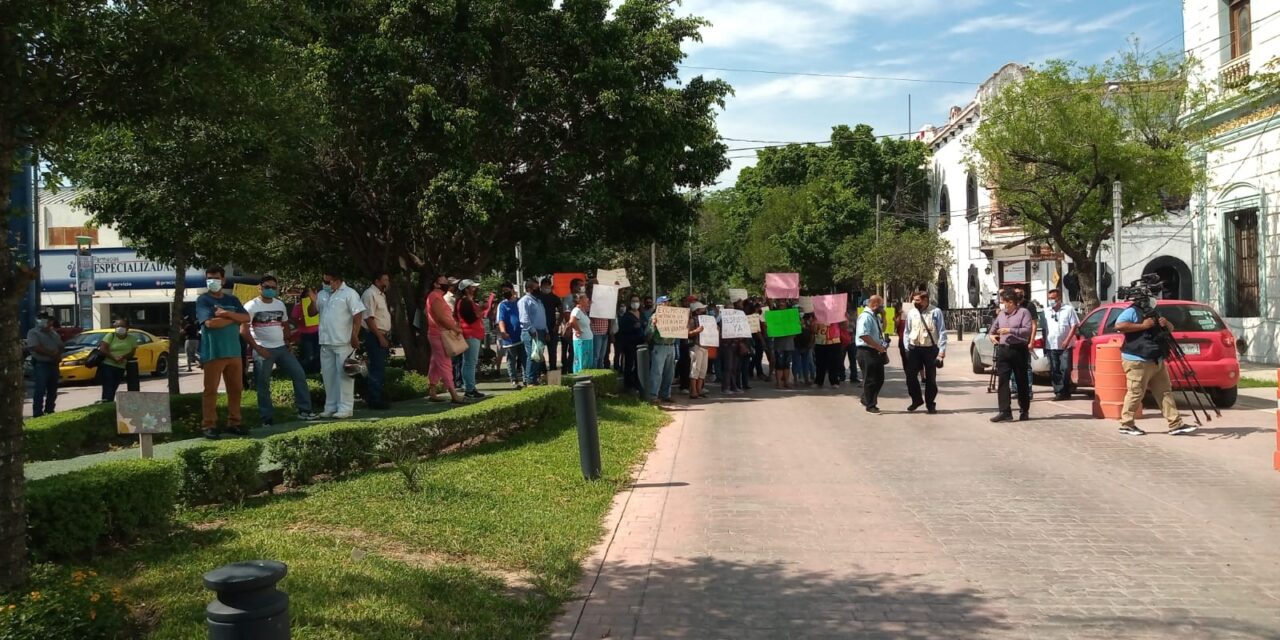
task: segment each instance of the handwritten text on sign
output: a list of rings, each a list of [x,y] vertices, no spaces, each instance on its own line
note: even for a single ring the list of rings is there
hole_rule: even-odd
[[[750,323],[747,316],[743,311],[734,309],[724,309],[721,313],[721,330],[724,339],[737,339],[750,338],[752,333]]]
[[[662,338],[675,339],[688,339],[688,332],[689,310],[685,308],[668,306],[658,306],[653,317],[654,326]]]

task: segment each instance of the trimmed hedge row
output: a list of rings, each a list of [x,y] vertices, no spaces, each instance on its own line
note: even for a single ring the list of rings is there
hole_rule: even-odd
[[[578,373],[561,377],[561,386],[572,387],[579,380],[586,379],[591,380],[595,394],[598,398],[617,394],[619,382],[618,373],[611,369],[584,369]]]
[[[259,464],[264,447],[262,441],[250,440],[227,440],[197,445],[179,451],[177,455],[177,497],[183,504],[192,505],[226,502],[239,502],[259,489],[263,485],[259,470]]]
[[[399,368],[388,367],[385,374],[384,385],[384,401],[396,402],[427,397],[429,387],[427,377],[419,373]],[[273,380],[271,387],[273,402],[276,407],[293,406],[294,398],[293,387],[290,381]],[[313,410],[318,413],[322,410],[326,397],[322,381],[317,377],[308,377],[308,384]],[[362,397],[365,392],[365,378],[360,378],[356,380],[356,393]]]
[[[568,389],[563,387],[530,387],[523,390],[492,398],[480,403],[436,414],[392,418],[362,423],[347,422],[318,425],[271,437],[266,440],[268,457],[281,466],[287,483],[294,485],[310,482],[316,475],[338,476],[409,456],[424,457],[478,436],[499,435],[533,426],[544,420],[571,412]]]
[[[147,533],[162,529],[169,523],[174,512],[178,476],[171,461],[137,460],[108,462],[70,473],[31,481],[27,486],[28,532],[30,553],[37,559],[51,559],[77,556],[91,552],[107,542],[126,542]]]

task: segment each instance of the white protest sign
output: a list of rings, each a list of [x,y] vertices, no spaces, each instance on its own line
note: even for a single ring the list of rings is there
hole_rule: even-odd
[[[747,316],[747,318],[750,328],[752,334],[761,332],[762,328],[761,322],[762,322],[760,314],[754,314]]]
[[[736,339],[751,338],[751,333],[750,324],[745,313],[743,311],[735,309],[723,309],[721,316],[721,329],[724,339]]]
[[[591,305],[589,314],[590,318],[602,318],[613,319],[618,316],[617,307],[619,288],[612,285],[596,284],[592,289]]]
[[[655,328],[662,338],[675,339],[688,339],[688,332],[689,310],[685,308],[665,305],[657,307],[652,319]]]
[[[621,288],[630,288],[630,283],[625,268],[608,270],[602,269],[596,271],[596,279],[598,284],[604,284],[614,286]]]
[[[704,315],[697,318],[703,330],[699,337],[699,345],[706,347],[719,347],[719,332],[715,318]]]
[[[749,296],[746,289],[730,288],[728,291],[729,298],[731,303],[746,300]]]

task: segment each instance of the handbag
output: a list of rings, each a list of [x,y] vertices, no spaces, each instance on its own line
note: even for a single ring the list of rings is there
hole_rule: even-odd
[[[459,331],[445,330],[441,332],[442,340],[445,350],[449,357],[454,357],[460,355],[469,349],[469,345],[466,340]]]
[[[106,359],[100,344],[100,346],[94,349],[84,360],[83,365],[88,368],[96,368]],[[108,344],[104,342],[103,345]]]

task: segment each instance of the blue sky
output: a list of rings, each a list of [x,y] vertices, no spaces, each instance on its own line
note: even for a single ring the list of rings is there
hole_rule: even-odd
[[[1007,62],[1031,63],[1056,58],[1099,63],[1125,47],[1130,36],[1139,38],[1144,48],[1182,49],[1182,18],[1180,0],[1137,2],[1092,0],[686,0],[680,11],[709,19],[714,25],[703,30],[703,43],[687,45],[687,65],[693,66],[960,81],[980,83]],[[971,85],[743,73],[683,68],[683,79],[700,75],[727,79],[737,92],[718,119],[720,133],[725,138],[777,141],[825,141],[832,125],[870,123],[881,134],[908,132],[908,94],[912,103],[911,130],[928,123],[943,124],[950,105],[966,105],[978,87]],[[716,188],[731,186],[740,168],[754,162],[751,151],[730,152],[735,167],[722,175]],[[730,149],[759,145],[729,141]]]

